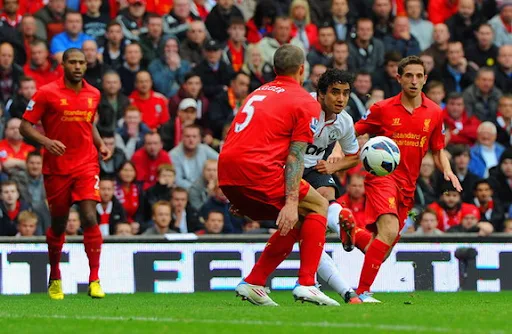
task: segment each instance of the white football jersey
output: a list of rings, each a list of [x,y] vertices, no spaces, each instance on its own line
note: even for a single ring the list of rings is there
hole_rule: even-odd
[[[328,146],[338,140],[344,154],[348,155],[355,154],[359,151],[359,147],[357,139],[355,135],[354,123],[352,118],[347,112],[343,111],[333,120],[325,121],[325,112],[322,110],[318,122],[314,128],[314,140],[313,144],[309,144],[306,150],[305,159],[305,168],[314,167],[323,157]],[[316,93],[311,93],[311,94],[316,100]]]

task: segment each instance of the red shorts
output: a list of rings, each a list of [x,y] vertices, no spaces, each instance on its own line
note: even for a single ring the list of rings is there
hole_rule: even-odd
[[[99,169],[93,169],[85,173],[66,175],[44,175],[44,183],[50,212],[52,217],[62,217],[67,216],[71,205],[76,202],[87,200],[100,201],[99,190]]]
[[[280,210],[284,207],[286,198],[285,193],[284,179],[272,181],[268,188],[243,186],[226,185],[221,187],[224,194],[235,208],[243,215],[255,220],[275,220],[279,214]],[[311,186],[306,180],[301,180],[299,191],[299,200],[302,200],[307,194]]]
[[[400,230],[403,228],[409,212],[414,205],[414,193],[409,193],[397,185],[395,180],[389,177],[375,177],[369,176],[365,182],[366,206],[365,205],[366,227],[371,232],[377,232],[375,223],[382,214],[393,214],[398,217]]]

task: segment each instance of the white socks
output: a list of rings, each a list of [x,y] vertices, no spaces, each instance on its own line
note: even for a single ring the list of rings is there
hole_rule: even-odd
[[[335,202],[334,202],[329,205],[327,215],[327,222],[328,228],[330,231],[335,233],[339,236],[340,235],[339,218],[340,213],[342,209],[342,207],[339,203]]]
[[[325,282],[339,294],[344,297],[347,291],[353,291],[353,290],[348,283],[344,280],[335,263],[333,259],[324,251],[321,256],[321,257],[317,273]]]

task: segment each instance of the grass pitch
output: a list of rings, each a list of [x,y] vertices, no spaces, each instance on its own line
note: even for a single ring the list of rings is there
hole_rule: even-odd
[[[93,300],[83,294],[66,296],[63,301],[53,301],[43,294],[23,296],[0,296],[0,333],[95,333],[202,333],[256,333],[260,334],[277,333],[444,333],[512,333],[510,322],[512,293],[480,293],[472,292],[450,293],[438,293],[428,292],[412,293],[376,294],[383,304],[345,305],[338,307],[320,307],[293,301],[291,292],[272,292],[271,297],[282,306],[274,308],[257,307],[235,298],[233,292],[214,293],[109,295],[103,300]]]

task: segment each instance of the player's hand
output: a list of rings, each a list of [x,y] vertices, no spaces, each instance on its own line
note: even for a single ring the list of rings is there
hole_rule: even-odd
[[[103,161],[105,161],[109,160],[112,156],[112,153],[104,144],[100,146],[99,151],[101,155]]]
[[[453,172],[449,171],[444,173],[444,178],[446,181],[450,181],[454,187],[458,192],[461,192],[463,189],[458,178],[457,177]]]
[[[65,153],[66,147],[63,143],[57,140],[49,140],[48,142],[44,144],[45,148],[52,154],[59,156],[61,156]]]
[[[276,223],[280,232],[280,235],[283,236],[287,235],[289,232],[295,225],[298,221],[298,204],[289,204],[287,203],[281,210],[278,216]]]
[[[334,164],[329,163],[324,160],[320,160],[314,168],[314,169],[323,174],[327,174],[328,175],[332,174],[336,171],[333,165]]]
[[[343,158],[343,155],[339,153],[333,151],[333,152],[327,159],[327,163],[332,164],[340,162]]]

